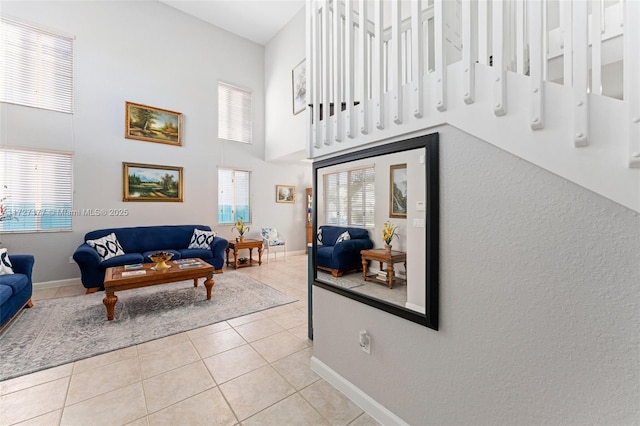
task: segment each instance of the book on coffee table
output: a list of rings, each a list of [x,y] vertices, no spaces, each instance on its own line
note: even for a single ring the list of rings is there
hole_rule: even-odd
[[[194,262],[196,261],[188,263],[180,264],[179,263],[179,268],[181,269],[185,269],[199,267],[203,265],[199,262]]]
[[[198,263],[200,262],[196,262],[196,260],[192,258],[187,258],[185,259],[179,259],[174,261],[174,263],[179,265],[184,264]]]
[[[127,277],[131,276],[142,275],[146,274],[146,271],[144,270],[135,270],[131,271],[126,271],[122,273],[122,277]]]
[[[142,269],[143,267],[142,263],[136,263],[138,264],[134,264],[124,265],[124,269],[125,271],[136,270]]]

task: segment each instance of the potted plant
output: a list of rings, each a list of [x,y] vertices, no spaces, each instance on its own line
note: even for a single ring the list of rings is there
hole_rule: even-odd
[[[391,244],[393,237],[399,238],[397,232],[398,227],[388,221],[384,223],[382,231],[383,236],[383,240],[385,244],[385,251],[390,254],[392,248]]]
[[[239,236],[238,241],[243,243],[244,239],[244,234],[250,230],[250,227],[247,226],[242,217],[240,217],[232,228],[232,231],[235,230],[238,232]]]

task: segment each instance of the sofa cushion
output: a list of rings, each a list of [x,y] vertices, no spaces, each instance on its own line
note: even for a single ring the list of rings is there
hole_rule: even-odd
[[[13,296],[13,293],[10,287],[6,285],[0,284],[0,305],[4,304],[7,301]]]
[[[348,231],[345,231],[337,238],[336,243],[337,244],[338,244],[344,241],[350,240],[351,239],[350,235]]]
[[[337,239],[346,231],[348,231],[351,239],[369,239],[369,234],[368,230],[363,228],[350,227],[338,226],[324,225],[319,228],[322,230],[322,237],[323,245],[328,245],[332,246],[336,244]]]
[[[0,280],[0,284],[4,287],[6,287],[10,289],[14,295],[20,292],[29,282],[28,277],[23,274],[12,274],[3,276]]]
[[[141,263],[143,262],[143,256],[138,253],[129,253],[131,254],[126,254],[119,256],[113,257],[109,259],[104,261],[99,265],[101,270],[106,270],[106,268],[110,267]]]
[[[85,241],[87,244],[95,249],[103,261],[107,260],[116,256],[120,256],[125,254],[125,253],[116,236],[114,232],[108,235],[98,239],[90,240]]]
[[[210,249],[212,243],[215,236],[215,232],[211,231],[200,230],[196,228],[193,232],[190,243],[189,244],[188,249]]]
[[[1,250],[0,248],[0,275],[10,274],[14,273],[10,259],[6,248],[2,248]]]
[[[179,251],[180,255],[182,259],[191,258],[199,258],[205,260],[213,258],[213,254],[211,249],[183,249]]]

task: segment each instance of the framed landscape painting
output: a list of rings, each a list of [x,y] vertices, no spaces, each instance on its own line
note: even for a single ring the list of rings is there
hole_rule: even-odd
[[[394,218],[407,218],[407,164],[390,165],[390,208],[389,217]]]
[[[281,185],[276,185],[276,202],[281,203],[295,203],[295,186]]]
[[[142,201],[165,202],[183,202],[183,167],[177,167],[132,163],[123,163],[123,201]]]
[[[134,103],[126,102],[125,121],[125,138],[151,142],[161,143],[182,146],[182,114],[177,112],[162,109]]]
[[[306,72],[305,59],[295,66],[292,72],[292,84],[293,106],[293,114],[295,115],[303,111],[306,107]]]

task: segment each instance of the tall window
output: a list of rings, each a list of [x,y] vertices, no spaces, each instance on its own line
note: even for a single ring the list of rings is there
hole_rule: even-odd
[[[5,102],[69,113],[73,113],[73,37],[59,34],[2,16],[0,28],[0,70],[0,101]]]
[[[324,177],[325,201],[325,219],[327,224],[351,226],[374,227],[375,221],[374,215],[375,209],[375,167],[368,167],[323,175]]]
[[[246,222],[251,222],[250,197],[250,172],[241,170],[227,169],[218,169],[218,222],[222,224],[230,224],[235,223],[240,217]]]
[[[0,149],[0,182],[2,182],[0,203],[4,212],[0,227],[1,231],[38,231],[71,230],[72,206],[72,154],[6,149]]]
[[[218,138],[245,143],[252,143],[252,93],[245,89],[226,83],[218,82]]]

